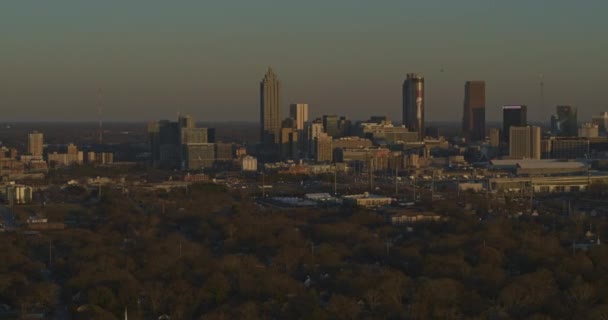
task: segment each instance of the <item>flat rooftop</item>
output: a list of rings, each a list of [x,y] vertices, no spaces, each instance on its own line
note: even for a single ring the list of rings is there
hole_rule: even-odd
[[[535,160],[531,159],[517,160],[508,159],[506,160],[491,160],[490,163],[492,166],[503,167],[518,167],[524,169],[544,169],[548,168],[555,169],[573,169],[584,168],[585,166],[584,162],[574,161],[563,161],[552,159],[547,159]]]

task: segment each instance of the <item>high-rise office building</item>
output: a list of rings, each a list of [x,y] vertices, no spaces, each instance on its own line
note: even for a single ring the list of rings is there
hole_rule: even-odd
[[[333,158],[332,138],[325,133],[321,133],[318,137],[315,138],[314,147],[314,155],[315,161],[320,162],[331,162]]]
[[[308,104],[299,103],[297,104],[291,104],[290,107],[290,117],[296,120],[296,130],[304,130],[304,126],[305,124],[308,120]]]
[[[280,141],[281,122],[280,95],[280,82],[278,78],[270,67],[260,83],[260,111],[261,133],[261,141],[264,147],[276,147]]]
[[[416,74],[407,74],[406,78],[403,84],[402,91],[402,101],[403,105],[402,112],[402,117],[403,123],[410,131],[418,132],[418,140],[421,141],[424,139],[425,130],[424,113],[424,105],[425,101],[424,96],[424,78]]]
[[[191,143],[181,145],[181,165],[182,169],[189,170],[195,170],[204,168],[208,168],[212,167],[215,162],[216,155],[215,152],[215,145],[212,143]]]
[[[192,161],[192,155],[195,150],[208,147],[196,147],[205,144],[209,144],[213,145],[215,141],[215,129],[211,128],[197,128],[193,118],[188,115],[183,117],[178,117],[178,121],[161,120],[153,122],[148,125],[149,144],[151,155],[151,161],[154,166],[173,169],[178,168],[193,169],[200,165],[191,165]],[[195,145],[195,147],[188,147],[188,145]],[[207,156],[204,161],[209,161]]]
[[[513,126],[508,130],[510,131],[509,138],[509,157],[516,159],[541,159],[541,131],[540,127],[535,126],[517,127]]]
[[[190,128],[180,128],[180,140],[179,144],[198,143],[211,143],[215,142],[215,129],[211,128],[197,128],[194,127]]]
[[[480,141],[485,139],[485,81],[466,81],[465,86],[464,108],[463,115],[463,121],[462,128],[464,136],[471,141]]]
[[[601,112],[600,114],[592,117],[592,123],[598,125],[599,129],[599,134],[603,136],[606,135],[608,126],[608,112]]]
[[[552,130],[553,134],[557,136],[564,137],[576,137],[578,133],[577,112],[577,108],[570,106],[556,106],[556,116],[552,116],[551,122]]]
[[[316,139],[324,133],[322,121],[318,119],[314,121],[307,124],[306,135],[306,140],[307,146],[306,144],[307,156],[310,158],[314,157],[315,153],[316,153],[315,148],[315,143]]]
[[[590,150],[590,139],[586,138],[566,137],[551,137],[548,141],[549,143],[550,157],[554,159],[568,160],[569,159],[581,159],[589,156]]]
[[[325,133],[329,136],[335,138],[339,137],[339,117],[336,115],[323,115],[322,120]]]
[[[299,149],[298,131],[293,127],[283,127],[281,130],[281,137],[280,148],[281,158],[284,160],[294,160],[298,158],[300,154]]]
[[[345,117],[340,117],[338,120],[338,137],[343,137],[350,136],[352,133],[352,124],[350,120]]]
[[[189,115],[185,115],[187,116],[182,116],[178,117],[178,121],[180,125],[181,128],[185,128],[189,129],[194,128],[196,127],[195,122],[193,117]]]
[[[490,146],[493,147],[499,147],[500,143],[500,130],[497,128],[491,128],[489,134]]]
[[[510,133],[510,129],[512,126],[521,127],[527,126],[527,107],[524,105],[511,105],[509,106],[503,106],[503,130],[502,135],[503,141],[509,142]]]
[[[597,124],[589,123],[585,123],[581,125],[581,126],[578,130],[578,137],[589,138],[595,138],[599,137],[599,127]]]
[[[42,156],[43,154],[44,142],[43,134],[36,131],[34,131],[28,135],[28,153],[33,156]]]

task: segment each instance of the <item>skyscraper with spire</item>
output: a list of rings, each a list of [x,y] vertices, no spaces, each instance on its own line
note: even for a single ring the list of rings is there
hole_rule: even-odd
[[[418,140],[422,141],[425,136],[424,107],[424,77],[412,73],[407,75],[406,79],[403,84],[402,92],[403,96],[403,123],[410,131],[418,133]]]
[[[280,82],[270,66],[267,72],[260,83],[260,112],[261,134],[261,140],[263,147],[267,150],[275,146],[280,142],[281,120],[280,97]]]

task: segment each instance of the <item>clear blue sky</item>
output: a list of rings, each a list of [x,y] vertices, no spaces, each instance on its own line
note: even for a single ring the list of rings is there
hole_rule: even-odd
[[[563,0],[443,0],[410,1],[406,0],[317,0],[297,1],[285,0],[159,1],[5,0],[0,2],[0,104],[3,120],[91,120],[96,118],[97,88],[103,91],[104,119],[145,120],[174,117],[178,111],[193,115],[199,120],[257,120],[259,108],[258,85],[268,65],[272,65],[282,82],[284,111],[290,102],[308,102],[313,116],[325,113],[337,113],[355,119],[367,118],[370,114],[386,114],[400,120],[401,84],[407,72],[417,72],[425,75],[427,90],[427,120],[461,120],[464,80],[483,80],[487,82],[487,120],[500,120],[500,106],[504,104],[528,104],[531,119],[547,119],[557,103],[578,106],[580,121],[608,108],[608,0],[567,1]],[[545,77],[545,110],[540,110],[539,73]]]

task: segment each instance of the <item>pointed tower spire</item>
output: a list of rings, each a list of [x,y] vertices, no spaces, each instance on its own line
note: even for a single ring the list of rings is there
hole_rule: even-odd
[[[276,74],[275,74],[273,69],[272,66],[268,66],[267,72],[266,74],[266,78],[276,78]]]

